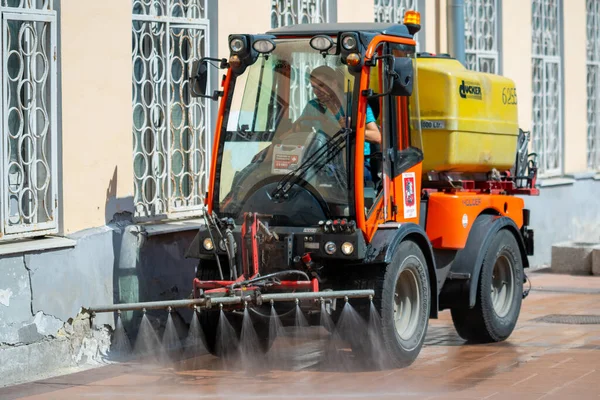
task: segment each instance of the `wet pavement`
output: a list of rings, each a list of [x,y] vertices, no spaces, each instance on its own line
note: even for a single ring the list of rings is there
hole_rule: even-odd
[[[376,399],[380,398],[457,399],[600,399],[600,277],[578,277],[537,272],[529,274],[533,289],[525,300],[516,330],[506,342],[488,345],[468,345],[455,333],[448,310],[443,312],[439,320],[431,320],[425,345],[419,357],[411,367],[392,370],[370,370],[346,351],[336,352],[332,358],[316,335],[299,345],[276,342],[269,359],[237,361],[235,365],[228,365],[208,354],[176,363],[160,365],[146,362],[131,362],[112,365],[36,382],[0,389],[0,399],[25,398],[30,399],[73,398],[134,399],[182,398],[211,399],[215,398],[240,399]],[[550,316],[559,321],[562,315],[579,315],[588,317],[566,323],[551,323],[544,320]]]

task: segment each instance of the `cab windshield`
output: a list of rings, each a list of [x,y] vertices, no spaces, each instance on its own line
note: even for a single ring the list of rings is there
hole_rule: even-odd
[[[288,40],[277,40],[275,50],[267,56],[262,55],[232,82],[234,88],[223,118],[215,192],[219,203],[215,210],[218,214],[238,219],[255,192],[262,190],[268,195],[260,200],[267,201],[273,196],[287,194],[276,190],[279,183],[289,181],[311,194],[316,203],[303,205],[310,208],[318,203],[328,218],[350,217],[351,209],[347,145],[352,127],[352,96],[354,88],[354,78],[332,48],[325,57],[309,45],[309,39]],[[319,212],[314,212],[315,221],[301,221],[317,225]],[[293,219],[288,216],[285,224],[295,225]]]

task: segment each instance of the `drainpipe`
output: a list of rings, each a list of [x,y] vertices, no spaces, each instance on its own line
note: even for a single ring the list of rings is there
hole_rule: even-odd
[[[464,0],[447,0],[447,26],[448,48],[449,54],[465,65],[465,33],[464,10]]]

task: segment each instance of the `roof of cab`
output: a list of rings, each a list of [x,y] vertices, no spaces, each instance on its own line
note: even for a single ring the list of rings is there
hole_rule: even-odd
[[[321,34],[336,34],[340,32],[355,31],[362,31],[408,38],[413,38],[404,24],[384,23],[322,23],[320,24],[300,24],[285,26],[268,31],[267,34],[280,35],[305,35],[310,34],[314,35]]]

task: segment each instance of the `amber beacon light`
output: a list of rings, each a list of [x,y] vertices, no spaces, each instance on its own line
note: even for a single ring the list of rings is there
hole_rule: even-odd
[[[404,23],[407,27],[409,30],[409,32],[413,35],[419,31],[421,27],[420,24],[420,13],[417,11],[411,10],[407,10],[404,15]]]

